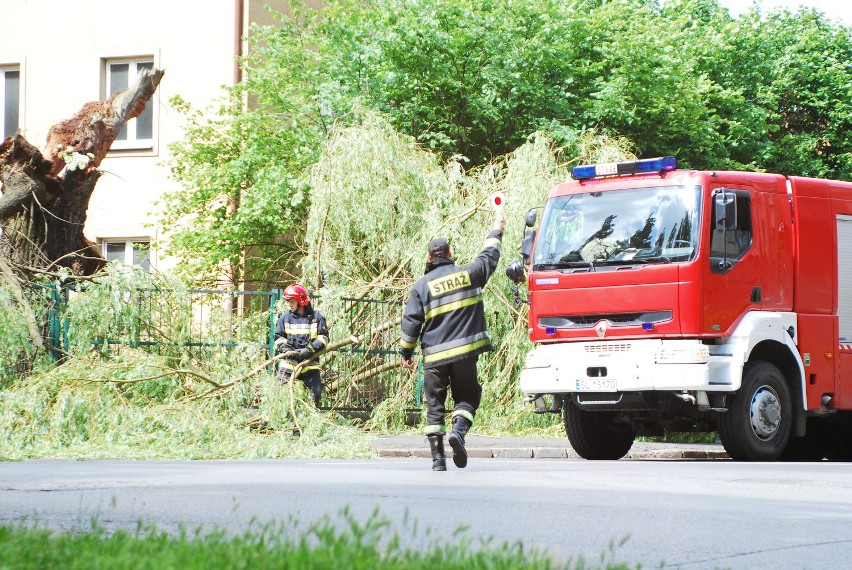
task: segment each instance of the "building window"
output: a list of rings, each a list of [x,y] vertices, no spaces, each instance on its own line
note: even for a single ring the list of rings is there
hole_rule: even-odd
[[[122,240],[104,240],[102,243],[102,253],[107,262],[117,260],[129,265],[134,265],[139,266],[146,271],[150,271],[151,267],[150,258],[150,243],[146,241],[130,239]]]
[[[144,111],[138,117],[127,122],[120,132],[112,145],[112,149],[153,149],[153,134],[154,121],[153,104],[150,99],[146,103]],[[108,97],[119,91],[126,89],[142,69],[153,69],[153,60],[120,60],[120,61],[106,61],[106,93]]]
[[[20,87],[20,72],[18,68],[0,68],[0,79],[2,79],[2,85],[0,85],[0,108],[2,108],[2,115],[0,115],[0,127],[2,127],[2,139],[5,139],[15,134],[19,127]]]

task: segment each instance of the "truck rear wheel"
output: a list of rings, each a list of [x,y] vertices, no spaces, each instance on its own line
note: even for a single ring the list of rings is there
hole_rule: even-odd
[[[718,424],[718,430],[721,441],[729,456],[735,460],[748,461],[769,461],[777,459],[785,449],[791,432],[792,422],[792,400],[786,380],[775,365],[762,361],[747,363],[744,369],[742,385],[739,391],[730,398],[727,412],[721,414]]]
[[[588,412],[577,407],[570,399],[566,398],[563,407],[563,418],[567,436],[573,449],[583,458],[589,460],[616,460],[625,456],[631,448],[637,432],[628,424],[616,422],[617,412],[602,411],[598,412]]]

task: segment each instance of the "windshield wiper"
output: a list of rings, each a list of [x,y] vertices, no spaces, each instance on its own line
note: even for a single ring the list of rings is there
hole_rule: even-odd
[[[640,261],[647,263],[671,263],[672,261],[670,257],[664,256],[652,256],[650,257],[645,257],[639,258],[639,262]]]
[[[596,266],[620,265],[639,265],[661,263],[671,263],[671,259],[664,256],[653,256],[651,257],[646,257],[627,259],[613,259],[597,261],[595,263]]]
[[[584,261],[572,261],[568,262],[544,263],[535,265],[533,269],[537,271],[540,270],[550,270],[576,268],[592,268],[593,264],[590,262]]]

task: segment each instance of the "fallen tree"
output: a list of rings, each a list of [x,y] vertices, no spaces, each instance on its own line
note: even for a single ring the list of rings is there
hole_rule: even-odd
[[[142,70],[128,89],[115,94],[105,101],[87,103],[72,117],[52,127],[48,134],[44,154],[19,133],[4,140],[0,146],[0,230],[0,255],[20,278],[37,273],[52,273],[66,267],[73,275],[84,276],[94,274],[105,262],[94,244],[83,235],[89,202],[101,173],[98,168],[125,123],[141,114],[157,88],[165,71],[154,69]],[[5,271],[0,279],[9,280]]]

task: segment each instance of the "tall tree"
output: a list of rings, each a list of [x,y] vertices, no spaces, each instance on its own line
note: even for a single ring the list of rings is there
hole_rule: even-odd
[[[253,29],[250,54],[241,62],[246,72],[245,83],[229,88],[224,99],[215,107],[199,111],[177,97],[170,102],[187,117],[186,137],[170,146],[173,156],[172,175],[184,189],[164,195],[160,223],[173,229],[163,251],[181,261],[176,270],[210,285],[259,288],[279,287],[282,281],[290,278],[304,252],[304,231],[310,194],[303,174],[315,160],[322,140],[335,122],[330,110],[342,106],[328,102],[334,94],[334,80],[321,55],[322,44],[312,31],[315,12],[296,9],[294,18],[281,15],[281,25]]]
[[[236,93],[215,112],[202,112],[177,99],[172,100],[173,107],[185,113],[187,121],[184,139],[171,146],[174,159],[172,175],[184,188],[180,191],[169,193],[162,198],[160,224],[172,228],[163,251],[181,261],[176,271],[211,286],[270,288],[278,286],[289,276],[282,269],[293,266],[300,253],[300,233],[308,203],[306,190],[299,177],[302,170],[313,158],[314,149],[303,140],[312,138],[310,131],[287,127],[287,117],[272,112],[244,110]]]

